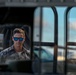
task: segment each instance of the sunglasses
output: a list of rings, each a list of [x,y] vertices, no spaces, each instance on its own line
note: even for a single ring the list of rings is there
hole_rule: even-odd
[[[15,37],[14,38],[15,42],[16,41],[20,40],[18,41],[23,41],[24,38],[19,37],[21,38]]]

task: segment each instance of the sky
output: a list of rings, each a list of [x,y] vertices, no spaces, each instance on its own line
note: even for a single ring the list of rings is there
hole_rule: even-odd
[[[49,8],[45,7],[43,9],[42,22],[43,26],[42,33],[42,42],[54,42],[54,20],[55,20],[53,11],[52,10],[49,6]],[[68,8],[66,7],[56,7],[56,8],[58,15],[58,45],[61,46],[65,46],[65,39],[64,41],[65,33],[64,34],[65,31],[65,27],[64,29],[65,25],[65,17],[64,19],[66,9]],[[75,16],[76,12],[76,8],[74,8],[76,7],[72,8],[68,14],[68,23],[69,29],[68,33],[69,39],[68,37],[68,42],[76,42],[76,14]],[[35,33],[34,37],[34,41],[39,41],[39,30],[40,32],[39,27],[40,23],[39,25],[40,19],[39,21],[40,15],[40,10],[38,7],[35,12],[35,13],[34,17],[35,15],[34,26],[35,30],[34,28],[34,35]]]
[[[43,21],[42,19],[43,23],[42,21],[43,25],[42,34],[42,41],[45,42],[54,42],[54,23],[55,17],[54,19],[54,14],[51,8],[44,8],[43,11]],[[63,37],[64,39],[64,19],[63,21],[64,17],[64,14],[66,7],[62,8],[56,7],[58,14],[58,27],[59,31],[58,29],[59,36],[58,34],[59,38],[58,37],[59,41],[60,43],[61,41],[64,42]],[[38,30],[39,32],[39,30],[38,26],[39,28],[39,23],[38,25],[39,21],[38,20],[38,24],[36,21],[35,28],[37,32],[36,35],[38,33],[39,34]],[[38,13],[38,9],[36,12],[36,16],[35,20],[37,17],[37,21],[40,14]],[[33,39],[37,41],[37,37],[36,39]],[[62,45],[64,44],[62,43],[61,43]],[[39,42],[39,37],[38,40]],[[48,14],[47,15],[47,13],[48,13]],[[36,36],[35,35],[35,37],[36,37]]]
[[[69,14],[69,22],[70,26],[69,35],[69,41],[71,41],[76,42],[76,18],[75,11],[76,13],[76,8],[74,8],[76,7],[72,8]]]

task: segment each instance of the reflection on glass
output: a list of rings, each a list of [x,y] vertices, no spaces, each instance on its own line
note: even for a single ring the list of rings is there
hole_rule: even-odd
[[[68,50],[67,55],[67,59],[76,59],[76,51],[74,50]]]
[[[53,52],[54,54],[53,50],[54,52],[53,48],[43,46],[42,45],[40,49],[37,45],[35,48],[34,46],[34,52],[37,58],[41,59],[41,69],[42,73],[47,73],[45,72],[50,73],[53,71],[53,59],[54,55]],[[40,51],[40,52],[39,53],[39,51]]]
[[[1,32],[0,34],[0,52],[3,48],[3,36],[4,36]]]
[[[58,53],[57,60],[60,61],[64,61],[65,59],[65,50],[63,49],[58,49]]]
[[[64,64],[65,58],[65,50],[63,49],[58,48],[58,52],[57,61],[57,72],[60,73],[64,73],[64,68],[65,62]]]

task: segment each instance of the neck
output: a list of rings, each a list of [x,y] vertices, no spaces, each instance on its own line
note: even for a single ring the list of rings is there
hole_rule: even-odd
[[[14,46],[15,51],[17,52],[21,52],[22,50],[22,46],[16,47],[18,46]]]

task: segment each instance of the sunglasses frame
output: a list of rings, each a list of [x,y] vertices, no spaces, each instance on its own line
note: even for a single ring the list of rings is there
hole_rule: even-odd
[[[17,40],[22,41],[25,39],[21,37],[20,38],[16,37],[13,37],[14,41],[19,41]]]

